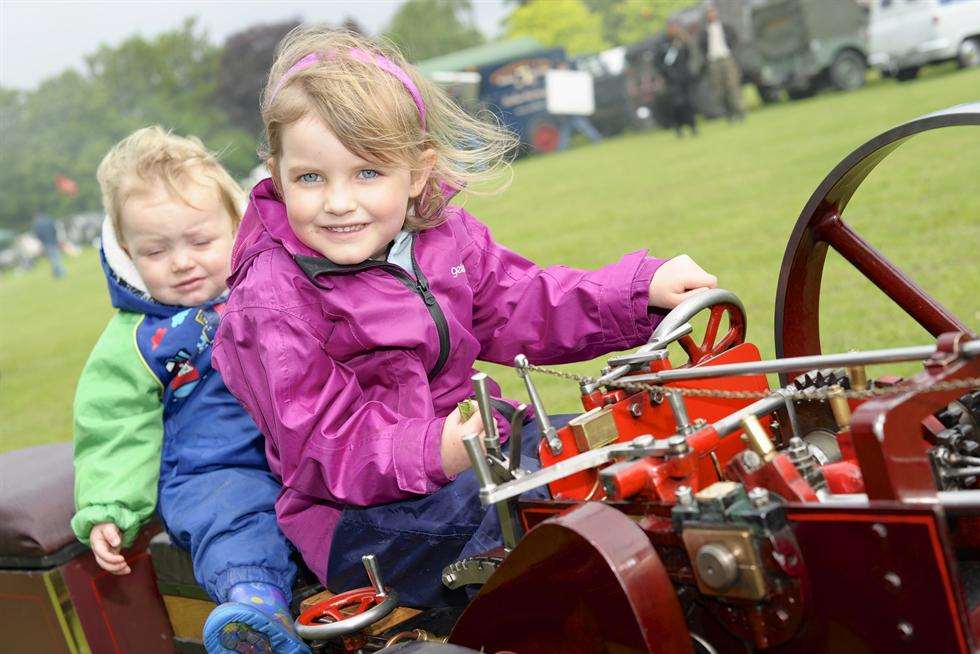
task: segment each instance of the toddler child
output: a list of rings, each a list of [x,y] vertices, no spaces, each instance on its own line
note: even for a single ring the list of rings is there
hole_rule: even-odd
[[[197,138],[180,138],[155,126],[138,130],[112,148],[98,167],[98,177],[108,218],[104,222],[101,259],[115,313],[92,351],[79,380],[75,401],[75,514],[71,524],[79,540],[91,546],[99,566],[116,575],[131,572],[120,549],[129,545],[156,507],[174,543],[191,551],[196,578],[220,605],[209,616],[205,636],[208,652],[257,651],[310,652],[293,631],[288,602],[296,570],[290,547],[275,523],[274,504],[281,486],[268,470],[261,434],[211,367],[211,345],[225,298],[231,251],[244,197],[240,188]]]
[[[439,583],[442,566],[500,543],[499,524],[478,502],[476,483],[461,438],[484,429],[479,414],[462,422],[456,404],[472,395],[470,377],[475,359],[510,364],[519,352],[540,365],[582,360],[645,343],[664,310],[717,280],[684,256],[665,261],[637,251],[595,272],[538,266],[494,242],[487,227],[448,198],[503,166],[514,138],[496,126],[468,116],[396,54],[354,34],[302,26],[284,38],[271,71],[262,104],[271,177],[254,187],[232,256],[231,292],[213,354],[230,390],[242,401],[268,440],[269,464],[285,485],[276,507],[281,527],[315,573],[334,591],[368,583],[360,565],[361,554],[376,553],[385,577],[408,605],[436,606],[466,601],[462,591],[449,592]],[[508,437],[510,405],[497,399],[495,418],[503,441]],[[536,453],[536,439],[526,436],[526,453]]]

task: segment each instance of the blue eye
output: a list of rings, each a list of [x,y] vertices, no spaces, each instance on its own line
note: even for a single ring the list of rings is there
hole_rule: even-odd
[[[380,174],[378,171],[371,169],[367,169],[360,171],[359,175],[363,179],[373,179],[380,176]]]
[[[315,183],[321,179],[320,175],[316,173],[304,173],[298,177],[298,181],[299,181],[305,184],[311,184]]]

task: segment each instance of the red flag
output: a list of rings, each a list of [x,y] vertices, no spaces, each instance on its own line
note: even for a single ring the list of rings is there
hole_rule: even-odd
[[[57,191],[69,197],[75,197],[78,192],[78,185],[76,181],[59,173],[55,176],[54,181]]]

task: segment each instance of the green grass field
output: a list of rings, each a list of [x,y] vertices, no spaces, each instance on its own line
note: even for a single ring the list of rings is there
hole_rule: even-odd
[[[829,171],[858,145],[900,122],[959,103],[980,100],[980,69],[960,72],[947,69],[907,85],[883,80],[853,93],[821,95],[809,100],[765,107],[751,113],[745,123],[731,126],[721,121],[704,124],[700,138],[679,140],[666,131],[630,134],[595,145],[519,162],[512,187],[501,196],[470,198],[467,207],[493,228],[497,240],[541,263],[593,268],[642,247],[663,258],[687,252],[743,299],[749,318],[749,336],[767,357],[773,354],[773,318],[775,287],[786,240],[806,200]],[[980,278],[980,129],[957,128],[917,137],[900,148],[874,171],[849,206],[845,217],[854,228],[970,325],[980,325],[977,283]],[[56,283],[44,263],[24,276],[0,276],[0,451],[71,438],[71,407],[75,382],[87,355],[111,313],[103,277],[94,250],[68,262],[70,276]],[[927,343],[930,337],[833,253],[825,274],[821,329],[824,351]],[[579,409],[576,386],[550,378],[537,380],[550,412]],[[512,371],[487,366],[512,397],[525,397]],[[600,361],[566,367],[582,374],[595,374]]]

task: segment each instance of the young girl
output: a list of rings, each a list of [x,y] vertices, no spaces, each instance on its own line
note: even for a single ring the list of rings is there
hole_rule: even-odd
[[[351,34],[306,27],[291,32],[280,45],[262,102],[271,177],[255,186],[233,253],[232,293],[220,325],[214,357],[230,389],[242,401],[269,440],[270,467],[285,483],[276,505],[280,526],[301,552],[308,566],[334,591],[368,583],[359,566],[362,553],[377,553],[387,580],[408,604],[431,606],[466,600],[440,586],[440,570],[454,560],[499,544],[499,528],[477,501],[477,486],[460,439],[483,429],[479,414],[462,423],[456,404],[472,395],[470,379],[475,359],[510,364],[519,352],[541,365],[581,360],[644,344],[665,309],[717,281],[683,255],[667,262],[636,252],[592,273],[558,266],[543,269],[492,241],[488,228],[460,207],[446,204],[449,195],[497,169],[514,141],[506,132],[467,116],[395,54]],[[507,404],[497,403],[505,411],[494,415],[503,441],[508,437]],[[526,452],[535,452],[536,442],[528,436]]]

